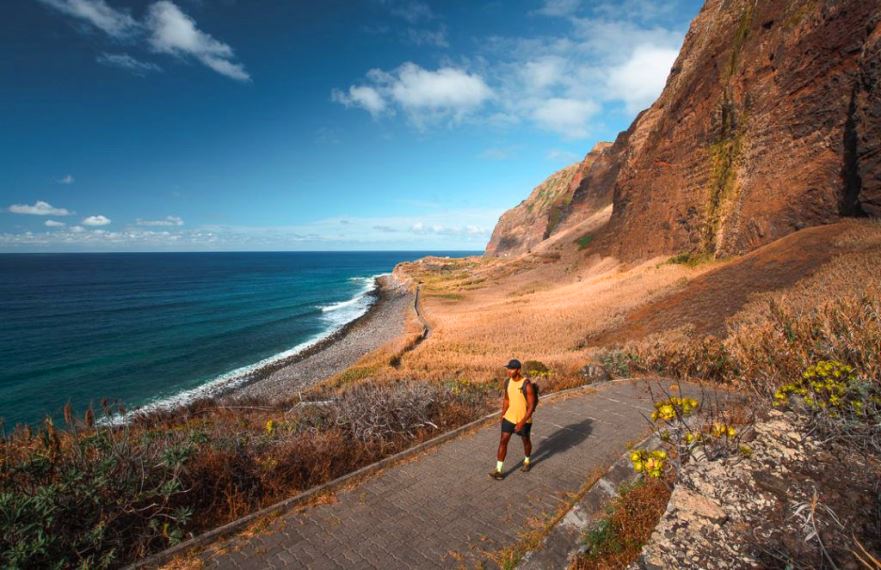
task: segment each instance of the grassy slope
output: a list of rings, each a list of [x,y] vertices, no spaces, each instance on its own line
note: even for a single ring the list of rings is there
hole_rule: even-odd
[[[578,243],[581,232],[575,227],[566,240],[557,239],[554,245],[512,260],[474,258],[405,265],[400,269],[422,284],[424,313],[434,327],[431,338],[402,357],[399,367],[379,366],[371,369],[374,376],[385,378],[436,378],[464,377],[484,381],[498,376],[500,363],[513,356],[544,361],[564,383],[601,347],[620,344],[664,331],[688,327],[698,334],[725,335],[726,320],[745,308],[758,295],[791,288],[837,260],[881,249],[881,224],[856,220],[799,231],[742,257],[689,265],[669,263],[669,258],[658,258],[628,266]]]

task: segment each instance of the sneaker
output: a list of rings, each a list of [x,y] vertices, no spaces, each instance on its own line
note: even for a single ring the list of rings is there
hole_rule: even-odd
[[[523,463],[522,468],[521,466],[521,471],[525,473],[530,471],[531,467],[531,463]]]
[[[494,470],[489,473],[490,477],[496,480],[503,480],[504,476],[502,472],[495,470]]]

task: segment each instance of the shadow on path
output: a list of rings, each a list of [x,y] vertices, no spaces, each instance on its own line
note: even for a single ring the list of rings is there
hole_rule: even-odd
[[[533,441],[534,449],[531,462],[533,469],[540,463],[557,453],[563,452],[578,445],[589,437],[592,432],[592,419],[584,419],[584,420],[561,427],[550,435],[539,442]],[[506,476],[522,466],[519,462],[506,472]],[[514,443],[512,437],[512,442],[509,446],[509,450]]]

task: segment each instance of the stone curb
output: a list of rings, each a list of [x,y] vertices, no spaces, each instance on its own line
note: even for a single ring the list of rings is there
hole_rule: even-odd
[[[604,514],[603,507],[612,499],[618,495],[618,489],[621,484],[635,480],[637,476],[632,468],[628,450],[613,464],[602,478],[596,482],[551,530],[537,548],[526,553],[516,568],[526,570],[569,568],[578,554],[583,533]],[[654,446],[658,443],[657,435],[649,435],[632,448],[642,448]]]
[[[202,547],[243,528],[261,518],[286,511],[303,504],[325,492],[333,491],[426,450],[430,449],[487,423],[499,416],[501,412],[494,412],[453,430],[345,475],[242,517],[138,561],[126,567],[127,570],[155,567],[168,561],[175,556],[195,548]],[[562,396],[608,384],[633,380],[628,378],[593,384],[589,384],[542,395],[542,403]]]

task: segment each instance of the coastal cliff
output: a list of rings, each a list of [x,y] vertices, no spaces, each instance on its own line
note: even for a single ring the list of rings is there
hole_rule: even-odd
[[[617,152],[623,145],[599,141],[580,163],[573,164],[553,174],[534,189],[527,199],[502,215],[486,248],[486,255],[504,258],[524,253],[561,230],[588,217],[595,212],[609,205],[612,200],[612,186],[609,182],[614,179],[618,167]]]
[[[708,0],[693,22],[661,95],[612,145],[601,143],[579,164],[553,176],[570,179],[567,187],[556,195],[551,207],[538,207],[546,181],[528,199],[502,216],[486,251],[491,256],[524,253],[559,229],[571,226],[589,212],[610,202],[613,206],[610,222],[597,234],[592,248],[628,261],[666,254],[684,253],[722,257],[744,253],[805,227],[833,223],[847,217],[881,216],[881,5],[871,0],[853,0],[833,3],[810,0],[755,2],[751,0]]]

